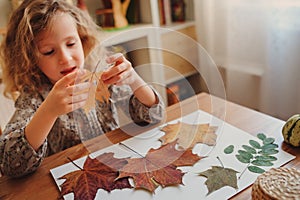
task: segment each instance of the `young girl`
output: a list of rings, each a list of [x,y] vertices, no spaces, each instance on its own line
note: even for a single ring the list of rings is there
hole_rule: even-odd
[[[12,15],[8,25],[7,35],[2,45],[3,73],[3,80],[6,84],[5,95],[12,97],[17,97],[15,103],[16,111],[6,127],[0,140],[0,173],[10,176],[18,177],[35,171],[41,163],[44,157],[80,143],[82,138],[99,135],[119,127],[116,115],[115,101],[110,99],[108,103],[97,102],[96,111],[86,114],[82,108],[85,104],[88,97],[88,89],[92,84],[87,82],[77,83],[75,78],[84,76],[86,71],[82,69],[85,58],[97,44],[97,27],[87,15],[75,7],[62,0],[25,0]],[[162,117],[163,106],[157,95],[138,75],[132,67],[130,62],[122,55],[116,54],[107,58],[108,64],[116,63],[103,73],[101,78],[105,84],[110,85],[109,89],[111,97],[126,96],[130,89],[133,93],[128,102],[130,116],[136,124],[146,124],[159,122]],[[79,135],[78,126],[88,135]]]

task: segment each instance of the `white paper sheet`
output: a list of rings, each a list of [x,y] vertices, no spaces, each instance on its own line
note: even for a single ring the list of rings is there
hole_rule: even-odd
[[[199,110],[182,118],[175,120],[169,123],[175,123],[179,121],[191,124],[199,124],[208,123],[213,126],[218,126],[217,134],[218,136],[217,145],[213,148],[203,144],[198,144],[194,147],[193,152],[201,156],[208,155],[208,157],[200,160],[193,167],[180,167],[184,172],[188,172],[183,176],[183,181],[184,185],[173,186],[164,188],[158,187],[153,194],[145,190],[137,189],[124,189],[120,190],[116,189],[109,193],[101,189],[97,191],[96,199],[116,200],[121,199],[142,200],[163,200],[167,199],[178,200],[186,199],[193,200],[205,199],[209,200],[222,199],[227,199],[241,191],[253,183],[260,174],[252,173],[247,170],[238,181],[238,189],[226,186],[208,195],[208,190],[205,184],[206,178],[198,175],[199,173],[211,168],[211,166],[220,166],[220,163],[216,157],[218,156],[226,168],[231,168],[241,173],[245,169],[246,165],[238,161],[235,157],[237,150],[241,149],[241,146],[248,143],[250,139],[257,140],[259,139],[203,111]],[[150,148],[159,148],[161,143],[158,139],[165,134],[159,130],[159,127],[135,137],[122,142],[140,153],[145,155]],[[106,152],[114,152],[114,156],[118,158],[129,157],[138,157],[135,153],[117,144],[90,154],[90,157],[94,157]],[[59,189],[64,180],[58,180],[58,178],[72,171],[79,170],[71,162],[50,170]],[[279,149],[279,153],[275,155],[278,159],[274,163],[273,168],[279,167],[296,157]],[[224,148],[231,144],[235,146],[235,151],[231,154],[224,154]],[[78,165],[82,167],[86,156],[74,161]],[[69,200],[73,199],[73,193],[64,196],[64,198]],[[241,175],[238,172],[237,176]],[[271,168],[264,168],[267,170]]]

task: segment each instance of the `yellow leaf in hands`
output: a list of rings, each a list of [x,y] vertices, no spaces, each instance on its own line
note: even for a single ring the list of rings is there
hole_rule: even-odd
[[[80,83],[89,81],[88,82],[92,83],[90,88],[89,89],[88,94],[88,98],[85,105],[84,104],[83,108],[86,114],[95,107],[96,103],[96,99],[97,100],[102,103],[106,103],[109,101],[110,95],[108,88],[108,85],[104,84],[100,77],[101,77],[102,72],[93,73],[91,72],[87,72],[85,76],[79,81],[82,82]]]
[[[179,147],[184,149],[193,148],[197,143],[201,143],[206,144],[210,146],[214,146],[216,143],[217,136],[215,133],[218,127],[214,126],[209,126],[209,124],[195,124],[195,125],[182,122],[178,122],[175,124],[171,124],[167,125],[161,129],[166,134],[159,139],[162,143],[162,144],[166,144],[175,141],[176,139]]]

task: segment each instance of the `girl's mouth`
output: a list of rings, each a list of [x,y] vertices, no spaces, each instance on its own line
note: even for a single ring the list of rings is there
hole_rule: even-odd
[[[68,68],[60,72],[60,73],[64,75],[64,76],[74,71],[75,71],[76,67],[75,65],[74,67]]]

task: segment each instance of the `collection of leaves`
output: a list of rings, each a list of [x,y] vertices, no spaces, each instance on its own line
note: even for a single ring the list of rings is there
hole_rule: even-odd
[[[157,149],[150,149],[146,155],[142,155],[130,147],[120,143],[137,155],[135,157],[121,158],[115,158],[113,153],[104,153],[95,158],[87,157],[82,169],[72,161],[80,170],[71,172],[58,179],[66,179],[61,185],[61,196],[70,193],[74,193],[74,199],[94,199],[99,188],[111,192],[111,190],[128,188],[143,189],[153,193],[157,187],[161,186],[163,188],[169,186],[183,184],[182,179],[185,173],[178,167],[187,166],[192,166],[204,157],[192,153],[193,146],[198,143],[202,143],[211,146],[215,146],[217,137],[216,133],[217,127],[206,124],[199,124],[193,125],[180,122],[174,124],[169,124],[160,129],[166,133],[159,139],[162,143],[161,147]],[[263,134],[258,134],[258,138],[261,140],[262,144],[253,140],[249,140],[249,145],[243,145],[243,150],[239,150],[236,157],[240,162],[248,164],[247,168],[252,172],[261,173],[264,171],[257,166],[271,166],[276,157],[270,155],[279,152],[273,138],[268,138]],[[225,186],[229,186],[237,189],[237,171],[224,167],[220,160],[221,166],[212,166],[212,168],[198,174],[207,178],[205,183],[208,189],[208,194]],[[224,149],[224,154],[231,154],[234,150],[234,146],[230,145]],[[129,178],[133,180],[133,185],[129,182]]]

